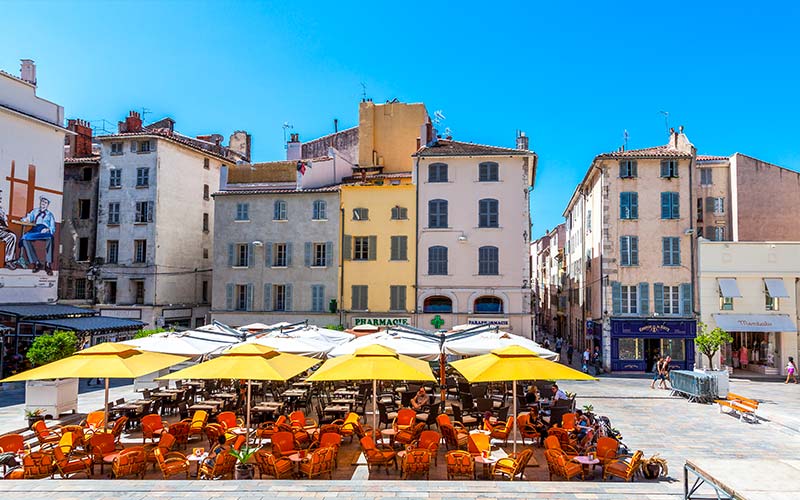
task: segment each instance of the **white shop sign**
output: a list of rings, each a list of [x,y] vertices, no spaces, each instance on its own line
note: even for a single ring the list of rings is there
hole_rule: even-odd
[[[486,324],[494,326],[503,327],[510,327],[510,322],[508,318],[477,317],[467,318],[467,323],[471,325],[479,325]]]
[[[358,326],[366,324],[376,326],[385,326],[406,325],[410,325],[410,317],[355,317],[353,320],[353,326]]]

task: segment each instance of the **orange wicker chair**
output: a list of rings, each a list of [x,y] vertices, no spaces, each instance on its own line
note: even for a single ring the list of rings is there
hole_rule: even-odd
[[[412,448],[407,450],[402,462],[402,477],[406,479],[415,474],[425,474],[426,480],[430,480],[431,452],[426,449]]]
[[[298,452],[298,448],[296,447],[293,432],[281,431],[273,434],[271,439],[272,443],[272,453],[279,458],[288,456]]]
[[[412,409],[406,408],[401,408],[398,412],[392,424],[393,429],[397,432],[408,428],[412,426],[416,421],[416,411]]]
[[[190,471],[190,463],[186,456],[179,452],[164,452],[161,447],[156,447],[153,452],[156,462],[163,475],[164,479],[168,479],[172,476],[183,473],[185,473],[187,479],[189,479]]]
[[[454,426],[445,424],[439,424],[439,430],[441,431],[447,450],[453,449],[456,450],[466,448],[468,443],[469,434],[458,433]]]
[[[226,476],[232,475],[236,460],[234,456],[229,453],[220,453],[216,458],[213,466],[203,463],[200,467],[198,477],[202,479],[211,479],[222,478]]]
[[[124,430],[127,425],[129,420],[127,416],[121,416],[114,421],[113,425],[108,432],[109,432],[114,436],[115,444],[120,446],[121,437]]]
[[[59,427],[59,432],[62,438],[67,434],[72,434],[72,448],[79,448],[83,449],[86,443],[86,439],[83,427],[78,425],[65,425]]]
[[[171,434],[165,431],[161,436],[158,442],[154,444],[147,444],[143,447],[147,455],[147,462],[152,463],[155,471],[157,464],[157,459],[155,455],[155,450],[160,449],[163,455],[170,452],[175,444],[175,437]]]
[[[474,468],[474,458],[469,452],[461,450],[454,450],[452,451],[448,451],[445,455],[447,470],[447,479],[451,480],[457,477],[466,477],[469,479],[474,479],[475,475]]]
[[[85,428],[93,432],[97,432],[99,429],[102,433],[106,426],[104,425],[105,413],[104,411],[95,411],[88,413],[86,419],[81,422],[80,425]]]
[[[319,439],[312,444],[308,449],[326,448],[326,447],[334,449],[334,468],[338,467],[338,454],[342,441],[342,437],[340,434],[332,432],[327,432],[320,435]]]
[[[561,423],[560,428],[568,432],[571,432],[575,430],[576,420],[577,415],[574,413],[567,413],[562,415]]]
[[[280,431],[280,426],[288,422],[287,416],[281,415],[274,421],[269,421],[261,423],[255,432],[256,437],[259,441],[259,444],[262,444],[264,440],[270,439],[274,433]]]
[[[11,471],[6,477],[6,479],[40,479],[52,476],[54,471],[55,465],[53,461],[53,455],[48,453],[39,451],[25,454],[22,460],[22,467]]]
[[[273,454],[260,449],[254,455],[256,465],[259,472],[259,478],[262,479],[264,475],[271,476],[277,479],[292,478],[294,469],[292,462],[286,458],[276,458]]]
[[[500,423],[493,425],[491,431],[490,438],[498,439],[503,441],[506,445],[509,437],[514,427],[514,416],[509,416],[507,420],[504,424]]]
[[[204,428],[204,432],[208,440],[209,448],[212,448],[217,445],[219,436],[224,435],[225,431],[223,425],[216,423],[208,423]]]
[[[237,418],[236,414],[231,411],[226,411],[217,415],[216,419],[218,424],[226,431],[233,428],[244,427],[244,422],[241,418]]]
[[[644,453],[639,449],[627,462],[625,459],[619,459],[609,463],[603,468],[603,480],[606,480],[610,476],[617,477],[626,481],[632,481],[636,472],[638,471],[641,465],[641,461]]]
[[[392,450],[383,447],[379,448],[370,436],[365,436],[360,439],[360,444],[367,461],[368,467],[376,465],[385,467],[388,475],[389,471],[389,464],[394,464],[395,469],[397,469],[397,464],[396,453]]]
[[[544,441],[544,445],[545,449],[557,449],[562,451],[566,453],[569,457],[577,456],[580,454],[574,446],[570,444],[566,444],[559,439],[559,435],[551,434]]]
[[[603,468],[608,464],[617,460],[618,460],[618,455],[619,443],[616,439],[609,437],[602,436],[598,438],[595,446],[588,449],[587,452],[594,452],[601,465]]]
[[[198,435],[202,437],[204,433],[204,429],[207,423],[208,415],[206,411],[202,410],[197,410],[193,415],[190,422],[190,426],[188,436],[189,440],[193,436]]]
[[[143,445],[149,438],[154,444],[159,439],[162,433],[166,432],[166,425],[160,415],[154,413],[143,416],[140,421],[142,431]]]
[[[531,417],[530,413],[520,413],[517,418],[517,425],[523,441],[523,445],[525,445],[525,439],[530,439],[534,445],[540,438],[540,434],[530,422]]]
[[[100,472],[104,473],[104,459],[105,457],[118,452],[122,447],[116,444],[114,435],[109,433],[95,433],[89,440],[87,447],[87,451],[91,454],[93,465],[100,463]]]
[[[185,421],[181,421],[170,425],[167,432],[172,435],[175,439],[175,445],[183,449],[185,448],[188,442],[190,423]]]
[[[114,478],[120,478],[131,475],[139,476],[143,480],[147,466],[147,454],[142,446],[136,446],[122,450],[112,463],[112,474]]]
[[[418,439],[423,430],[425,426],[425,422],[416,422],[411,426],[400,430],[396,432],[395,438],[395,442],[405,445],[409,445]]]
[[[318,427],[317,422],[312,419],[306,417],[303,411],[298,410],[293,412],[289,415],[289,419],[293,428],[297,427],[308,430]]]
[[[437,431],[425,430],[421,432],[415,447],[428,450],[431,454],[434,461],[434,465],[438,467],[438,452],[441,440],[441,435]]]
[[[329,479],[332,479],[332,473],[334,466],[335,449],[326,447],[320,448],[311,453],[309,460],[300,464],[299,469],[300,474],[310,479],[317,476],[328,473]]]
[[[525,449],[516,456],[516,458],[512,457],[501,458],[493,465],[491,475],[494,477],[506,478],[512,482],[516,477],[523,478],[524,470],[533,455],[533,451],[530,449]]]
[[[468,450],[471,455],[474,456],[482,455],[485,451],[491,451],[490,437],[482,433],[475,433],[469,435],[468,442]]]
[[[91,477],[92,473],[93,460],[91,456],[82,451],[76,449],[75,443],[78,441],[73,432],[66,432],[62,436],[57,446],[53,447],[52,451],[56,469],[62,478],[66,479],[82,473],[87,475],[87,477]]]
[[[31,428],[35,434],[38,441],[41,447],[49,447],[59,442],[61,435],[59,432],[49,429],[43,419],[38,421],[34,422]]]
[[[570,458],[563,451],[556,449],[545,449],[545,457],[548,464],[548,468],[551,480],[555,477],[561,477],[568,481],[579,474],[583,479],[583,468],[580,464],[570,461]]]

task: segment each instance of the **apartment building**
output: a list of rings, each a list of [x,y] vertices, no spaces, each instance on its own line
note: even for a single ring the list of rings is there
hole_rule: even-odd
[[[536,291],[534,303],[537,317],[535,322],[537,337],[546,333],[555,336],[567,337],[566,316],[567,294],[563,292],[565,287],[564,256],[566,226],[563,222],[553,229],[545,231],[545,235],[532,243],[533,275],[533,286]]]

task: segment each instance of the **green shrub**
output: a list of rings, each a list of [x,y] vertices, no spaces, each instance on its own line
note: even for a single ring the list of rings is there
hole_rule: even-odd
[[[78,339],[74,332],[57,330],[49,334],[42,335],[35,338],[26,355],[27,359],[35,366],[43,365],[69,356],[75,353],[78,347]]]
[[[163,329],[165,328],[158,328],[147,330],[141,330],[136,333],[133,337],[135,339],[147,337],[154,334],[159,333],[167,332],[172,330]]]

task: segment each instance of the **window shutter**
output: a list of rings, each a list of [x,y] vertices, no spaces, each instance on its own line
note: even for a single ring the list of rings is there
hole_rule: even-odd
[[[670,204],[671,198],[671,193],[667,192],[661,192],[661,218],[666,219],[670,218],[671,212]]]
[[[398,295],[399,287],[395,286],[390,286],[390,310],[397,310],[398,306]]]
[[[305,242],[304,245],[304,265],[309,268],[312,264],[312,243],[310,242]]]
[[[634,177],[638,177],[638,168],[637,161],[633,160],[630,164],[631,164],[631,176]]]
[[[621,299],[622,301],[621,292],[621,286],[619,282],[615,281],[611,283],[612,287],[612,310],[613,314],[617,315],[621,313]]]
[[[629,251],[630,253],[629,237],[623,235],[620,239],[620,253],[621,251],[620,260],[620,264],[623,266],[630,266],[630,256]]]
[[[272,310],[272,301],[271,297],[272,285],[271,283],[264,283],[263,288],[263,303],[264,301],[263,307],[266,312]]]
[[[667,161],[661,161],[660,166],[660,176],[663,177],[668,177],[669,175],[669,162]]]
[[[233,308],[233,301],[234,285],[229,283],[230,284],[226,284],[226,310],[232,310]]]
[[[620,218],[623,219],[627,218],[628,214],[627,210],[626,209],[626,202],[627,194],[629,193],[620,193],[620,209],[619,207],[620,214]]]
[[[690,283],[682,283],[679,288],[681,308],[681,315],[686,316],[691,316],[693,311],[692,289]]]
[[[638,309],[639,314],[644,316],[649,315],[649,283],[643,282],[639,283],[638,290],[638,296],[639,300]]]
[[[255,246],[251,243],[249,244],[248,245],[247,266],[248,267],[252,267],[254,266],[255,256]]]
[[[631,236],[629,241],[630,253],[630,265],[635,266],[639,265],[638,258],[638,236]]]
[[[348,235],[344,235],[343,240],[342,256],[343,260],[348,260],[348,261],[352,259],[352,236]]]
[[[374,235],[370,235],[368,241],[368,260],[376,260],[377,248],[377,236]]]
[[[248,311],[252,311],[253,307],[253,288],[254,288],[252,283],[248,283],[250,284],[247,284],[246,293],[246,310]]]
[[[398,289],[398,310],[403,310],[403,311],[407,310],[406,301],[406,290],[407,290],[405,286],[399,286]]]
[[[358,309],[360,304],[358,300],[359,296],[359,286],[355,285],[351,285],[351,309]]]
[[[711,214],[715,213],[714,212],[714,198],[712,197],[706,197],[705,201],[706,209],[706,213]]]
[[[273,244],[270,242],[264,242],[265,256],[265,266],[269,267],[272,266],[272,256]]]
[[[671,193],[671,197],[672,219],[676,219],[680,218],[679,201],[679,193],[674,192]]]
[[[399,236],[391,236],[390,241],[390,260],[394,261],[399,260],[398,256],[399,248]]]
[[[131,141],[130,146],[130,151],[132,152],[136,152],[137,150],[137,145],[136,141]]]
[[[638,193],[634,192],[630,194],[630,219],[638,219]]]
[[[623,178],[627,176],[626,165],[626,161],[624,160],[620,160],[619,165],[619,178]]]
[[[407,247],[407,240],[408,240],[407,236],[401,236],[400,239],[400,259],[403,260],[408,260]]]
[[[664,237],[662,240],[662,265],[671,265],[670,244],[669,238]]]
[[[234,257],[235,250],[235,246],[233,243],[229,243],[228,248],[228,266],[233,267],[235,262]]]
[[[154,208],[154,202],[152,201],[148,201],[147,206],[148,210],[147,217],[147,222],[153,222]]]
[[[660,315],[664,313],[664,306],[663,302],[664,296],[664,292],[663,283],[654,283],[654,310],[656,314]]]
[[[681,265],[680,248],[680,239],[676,237],[670,239],[672,246],[672,265]]]
[[[287,241],[286,246],[286,266],[291,268],[292,264],[293,244],[294,243],[288,242]]]
[[[706,226],[706,228],[704,232],[705,238],[709,240],[714,241],[716,235],[714,230],[714,226]]]
[[[324,265],[327,267],[330,266],[333,262],[333,244],[331,241],[327,241],[325,245],[325,261]]]
[[[292,309],[292,284],[286,284],[285,287],[285,311],[291,311]]]

